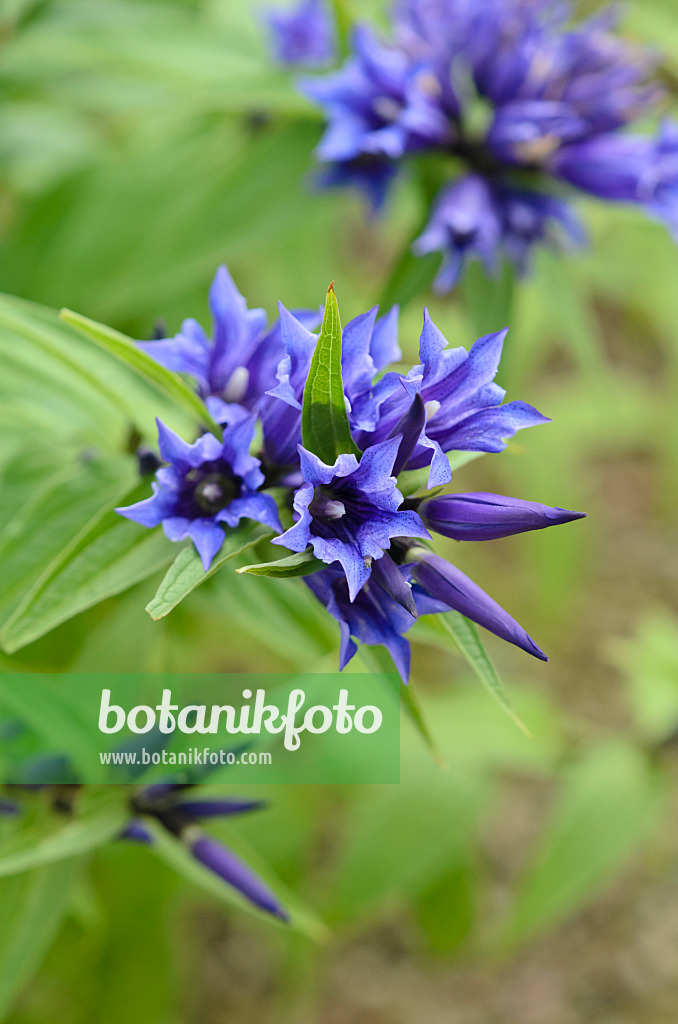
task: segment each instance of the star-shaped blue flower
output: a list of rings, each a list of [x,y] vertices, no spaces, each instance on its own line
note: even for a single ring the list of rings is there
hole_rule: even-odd
[[[222,442],[210,433],[204,434],[190,445],[158,419],[158,438],[161,457],[168,465],[158,470],[153,485],[153,496],[131,506],[115,509],[119,514],[150,528],[161,525],[170,541],[193,540],[206,572],[224,542],[224,527],[236,527],[242,519],[253,519],[278,532],[282,530],[275,501],[271,496],[258,490],[264,480],[259,460],[249,453],[256,425],[253,417],[248,417],[225,429]]]
[[[415,396],[420,395],[425,405],[426,421],[413,454],[406,465],[408,470],[430,465],[429,488],[450,482],[451,472],[445,453],[453,450],[502,451],[516,430],[549,421],[530,405],[518,400],[501,405],[507,391],[494,383],[507,330],[479,338],[468,353],[463,347],[450,348],[443,334],[432,321],[426,309],[420,343],[420,363],[405,376],[390,372],[352,401],[357,444],[362,448],[388,437],[405,414]]]
[[[266,312],[262,309],[250,310],[226,266],[219,266],[209,291],[209,305],[213,322],[212,338],[195,319],[186,319],[176,337],[137,343],[139,347],[168,369],[191,376],[215,420],[220,423],[232,423],[258,408],[266,391],[275,385],[277,366],[285,354],[279,324],[268,326]],[[302,323],[313,326],[319,322],[319,312],[300,310],[295,313]]]
[[[294,495],[294,509],[298,518],[295,524],[273,542],[300,553],[310,545],[316,557],[327,564],[339,562],[346,576],[350,601],[354,600],[372,573],[372,563],[389,548],[393,537],[429,538],[429,534],[415,511],[398,511],[404,499],[397,487],[396,478],[390,475],[402,440],[397,436],[365,450],[359,463],[354,454],[340,454],[333,466],[329,466],[299,445],[301,472],[304,482]]]

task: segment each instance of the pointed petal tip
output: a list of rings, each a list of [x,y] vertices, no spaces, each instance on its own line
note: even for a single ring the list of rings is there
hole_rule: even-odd
[[[525,646],[523,646],[523,650],[530,654],[542,662],[549,662],[550,659],[532,639],[528,634],[525,634],[526,640]]]

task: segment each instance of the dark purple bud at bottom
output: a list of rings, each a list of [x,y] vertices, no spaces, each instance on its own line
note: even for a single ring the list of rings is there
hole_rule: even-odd
[[[260,908],[284,921],[289,921],[289,916],[279,903],[273,893],[257,875],[232,852],[212,838],[198,833],[198,837],[190,841],[190,848],[193,855],[200,863],[243,894],[251,902]]]
[[[496,539],[561,524],[585,517],[586,514],[486,492],[476,492],[437,497],[425,500],[418,506],[418,511],[427,528],[452,539],[462,541],[476,541]]]
[[[9,816],[15,816],[19,814],[21,810],[20,805],[15,801],[0,799],[0,815]]]
[[[426,595],[460,613],[501,638],[517,646],[540,660],[548,661],[547,657],[517,622],[488,595],[461,571],[441,557],[420,548],[413,548],[409,556],[414,560],[413,581]]]

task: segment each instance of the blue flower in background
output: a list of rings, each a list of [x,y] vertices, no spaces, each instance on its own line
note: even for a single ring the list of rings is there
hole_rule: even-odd
[[[218,799],[185,799],[186,792],[194,787],[184,784],[152,784],[140,790],[132,800],[133,817],[121,838],[153,845],[153,834],[143,819],[153,818],[170,833],[184,842],[195,859],[225,882],[237,890],[254,905],[284,921],[290,920],[288,915],[271,889],[256,873],[227,847],[202,831],[199,823],[209,819],[231,817],[259,809],[264,805],[259,801],[249,801],[230,798]]]
[[[429,537],[428,532],[415,511],[398,511],[404,501],[392,472],[402,438],[396,437],[367,449],[359,462],[354,454],[341,454],[330,467],[300,445],[301,471],[304,482],[294,495],[295,524],[272,542],[302,553],[310,544],[316,557],[327,564],[338,562],[346,575],[349,597],[352,602],[371,575],[373,561],[380,558],[390,546],[392,537]]]
[[[249,453],[255,429],[255,419],[250,417],[224,429],[223,442],[211,434],[204,434],[190,445],[158,420],[158,435],[161,458],[169,465],[158,470],[153,485],[153,496],[128,507],[115,509],[119,514],[150,528],[161,525],[170,541],[192,540],[207,571],[224,541],[224,526],[235,528],[244,517],[267,525],[278,533],[282,530],[275,501],[271,496],[258,490],[264,481],[259,460]]]
[[[625,129],[655,108],[662,92],[651,80],[652,58],[615,35],[615,18],[609,11],[573,26],[570,5],[553,0],[400,0],[393,10],[391,39],[386,42],[361,25],[355,29],[351,56],[337,72],[300,83],[301,90],[323,107],[328,123],[316,155],[325,168],[324,185],[356,183],[367,193],[374,208],[382,204],[388,187],[406,157],[429,155],[451,159],[450,181],[442,183],[427,226],[415,245],[416,253],[440,252],[445,256],[436,286],[442,291],[454,286],[468,258],[478,258],[492,274],[503,256],[525,273],[534,246],[557,241],[581,244],[584,232],[569,204],[570,186],[603,199],[634,203],[669,225],[674,234],[678,228],[678,127],[665,123],[657,137],[628,134]]]
[[[273,52],[277,61],[284,65],[317,68],[329,64],[336,58],[337,52],[336,30],[331,12],[324,0],[304,0],[288,9],[270,11],[266,17],[270,30]]]

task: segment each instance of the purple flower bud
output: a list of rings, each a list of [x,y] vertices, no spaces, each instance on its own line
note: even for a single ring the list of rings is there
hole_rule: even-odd
[[[540,660],[547,661],[547,657],[517,622],[488,595],[462,572],[439,556],[418,547],[410,552],[410,557],[414,562],[412,579],[416,586],[426,596],[438,602],[438,611],[455,610],[501,638],[517,646]]]
[[[260,908],[284,921],[289,921],[289,916],[268,886],[242,861],[231,851],[213,839],[198,832],[196,837],[189,838],[190,848],[195,859],[239,891],[251,902]]]
[[[151,834],[140,821],[132,820],[126,827],[120,837],[122,839],[149,844],[153,843]]]
[[[484,492],[475,492],[436,497],[424,500],[418,507],[417,511],[428,528],[447,537],[461,541],[475,541],[495,539],[564,523],[585,517],[585,513],[574,512],[537,503]]]

